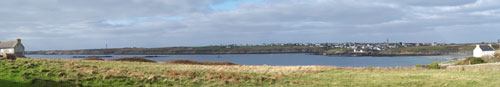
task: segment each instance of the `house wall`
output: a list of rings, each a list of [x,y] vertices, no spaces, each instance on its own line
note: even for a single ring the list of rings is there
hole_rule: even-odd
[[[483,52],[482,56],[485,57],[493,57],[495,53],[495,51],[483,51]]]
[[[17,44],[15,48],[14,47],[15,51],[16,52],[25,52],[24,46],[21,44]]]
[[[15,53],[13,48],[3,48],[5,49],[0,49],[0,54],[6,53],[9,54],[14,54]]]
[[[478,46],[474,49],[473,53],[473,57],[482,57],[483,56],[483,52]]]
[[[14,54],[18,57],[24,57],[25,48],[24,47],[22,44],[17,44],[15,48],[13,48],[14,50]]]

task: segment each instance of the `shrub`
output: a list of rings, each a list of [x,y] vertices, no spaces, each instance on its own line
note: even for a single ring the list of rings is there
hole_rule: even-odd
[[[18,59],[17,58],[14,54],[7,54],[5,53],[1,56],[4,56],[0,59],[14,60]]]
[[[201,64],[201,63],[196,61],[190,60],[171,60],[165,63],[169,63],[182,64]]]
[[[438,63],[436,62],[431,63],[428,67],[430,69],[440,69],[440,67]]]
[[[171,60],[165,63],[181,64],[186,64],[201,65],[239,65],[234,63],[228,62],[211,62],[213,61],[205,62],[200,62],[192,60]]]
[[[125,58],[112,59],[112,61],[123,61],[138,62],[157,62],[155,61],[144,58],[140,57],[131,57],[133,58],[127,57],[123,57]]]
[[[421,67],[426,68],[430,65],[421,65],[417,64],[416,67]]]
[[[457,64],[458,65],[469,65],[476,64],[485,63],[485,61],[483,59],[475,57],[470,57],[468,58],[467,58],[463,61]]]
[[[89,57],[91,58],[82,59],[85,60],[105,60],[97,57]]]
[[[432,63],[428,65],[418,65],[418,64],[414,66],[419,67],[430,69],[440,69],[439,63],[435,62]]]

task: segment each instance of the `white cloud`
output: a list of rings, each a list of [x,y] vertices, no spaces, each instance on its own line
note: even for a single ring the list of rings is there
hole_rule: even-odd
[[[229,44],[254,44],[280,42],[380,42],[388,38],[396,41],[409,42],[475,42],[495,40],[493,33],[486,35],[470,34],[483,38],[473,40],[461,39],[471,37],[460,31],[470,31],[478,29],[484,32],[499,32],[493,27],[483,27],[487,26],[499,26],[499,2],[495,0],[446,0],[432,1],[410,0],[288,0],[269,0],[258,2],[241,2],[232,10],[215,10],[210,7],[214,4],[222,3],[226,0],[100,0],[96,1],[80,0],[1,0],[0,5],[0,40],[11,40],[17,38],[23,38],[28,50],[100,48],[107,43],[112,47],[124,47],[128,46],[149,47],[181,46]],[[446,31],[451,32],[443,35]]]

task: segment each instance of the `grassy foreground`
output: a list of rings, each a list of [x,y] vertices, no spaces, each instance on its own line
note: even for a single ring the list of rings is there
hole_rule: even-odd
[[[234,65],[230,66],[216,65],[191,65],[158,63],[127,62],[109,61],[74,60],[38,59],[19,59],[15,61],[0,60],[0,85],[8,87],[24,87],[35,86],[50,87],[67,86],[71,87],[76,86],[111,86],[115,87],[132,86],[154,87],[171,86],[274,86],[296,86],[300,87],[305,86],[366,86],[371,87],[388,86],[411,87],[428,87],[437,86],[460,87],[483,86],[487,87],[500,85],[500,72],[467,71],[467,69],[455,70],[446,70],[422,69],[413,67],[395,68],[375,68],[371,67],[363,68],[344,68],[328,66],[256,66]],[[500,66],[490,66],[494,68],[500,68]]]

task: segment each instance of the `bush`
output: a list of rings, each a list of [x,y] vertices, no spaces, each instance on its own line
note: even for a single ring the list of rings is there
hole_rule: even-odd
[[[463,61],[457,64],[458,65],[469,65],[476,64],[485,63],[485,61],[483,59],[475,57],[470,57],[468,58],[467,58]]]
[[[424,67],[426,66],[422,65],[416,64],[416,67]]]
[[[440,69],[440,67],[438,63],[436,62],[434,62],[430,64],[428,68],[431,69]]]
[[[430,69],[440,69],[440,67],[438,63],[436,62],[434,62],[428,65],[418,65],[417,63],[416,67],[420,67]]]
[[[105,60],[97,57],[89,57],[91,58],[82,59],[85,60]]]
[[[421,65],[417,64],[416,67],[428,68],[430,66],[428,65]]]
[[[138,62],[157,62],[155,61],[144,58],[140,57],[133,57],[131,58],[127,57],[123,57],[125,58],[112,59],[112,61],[123,61]]]

